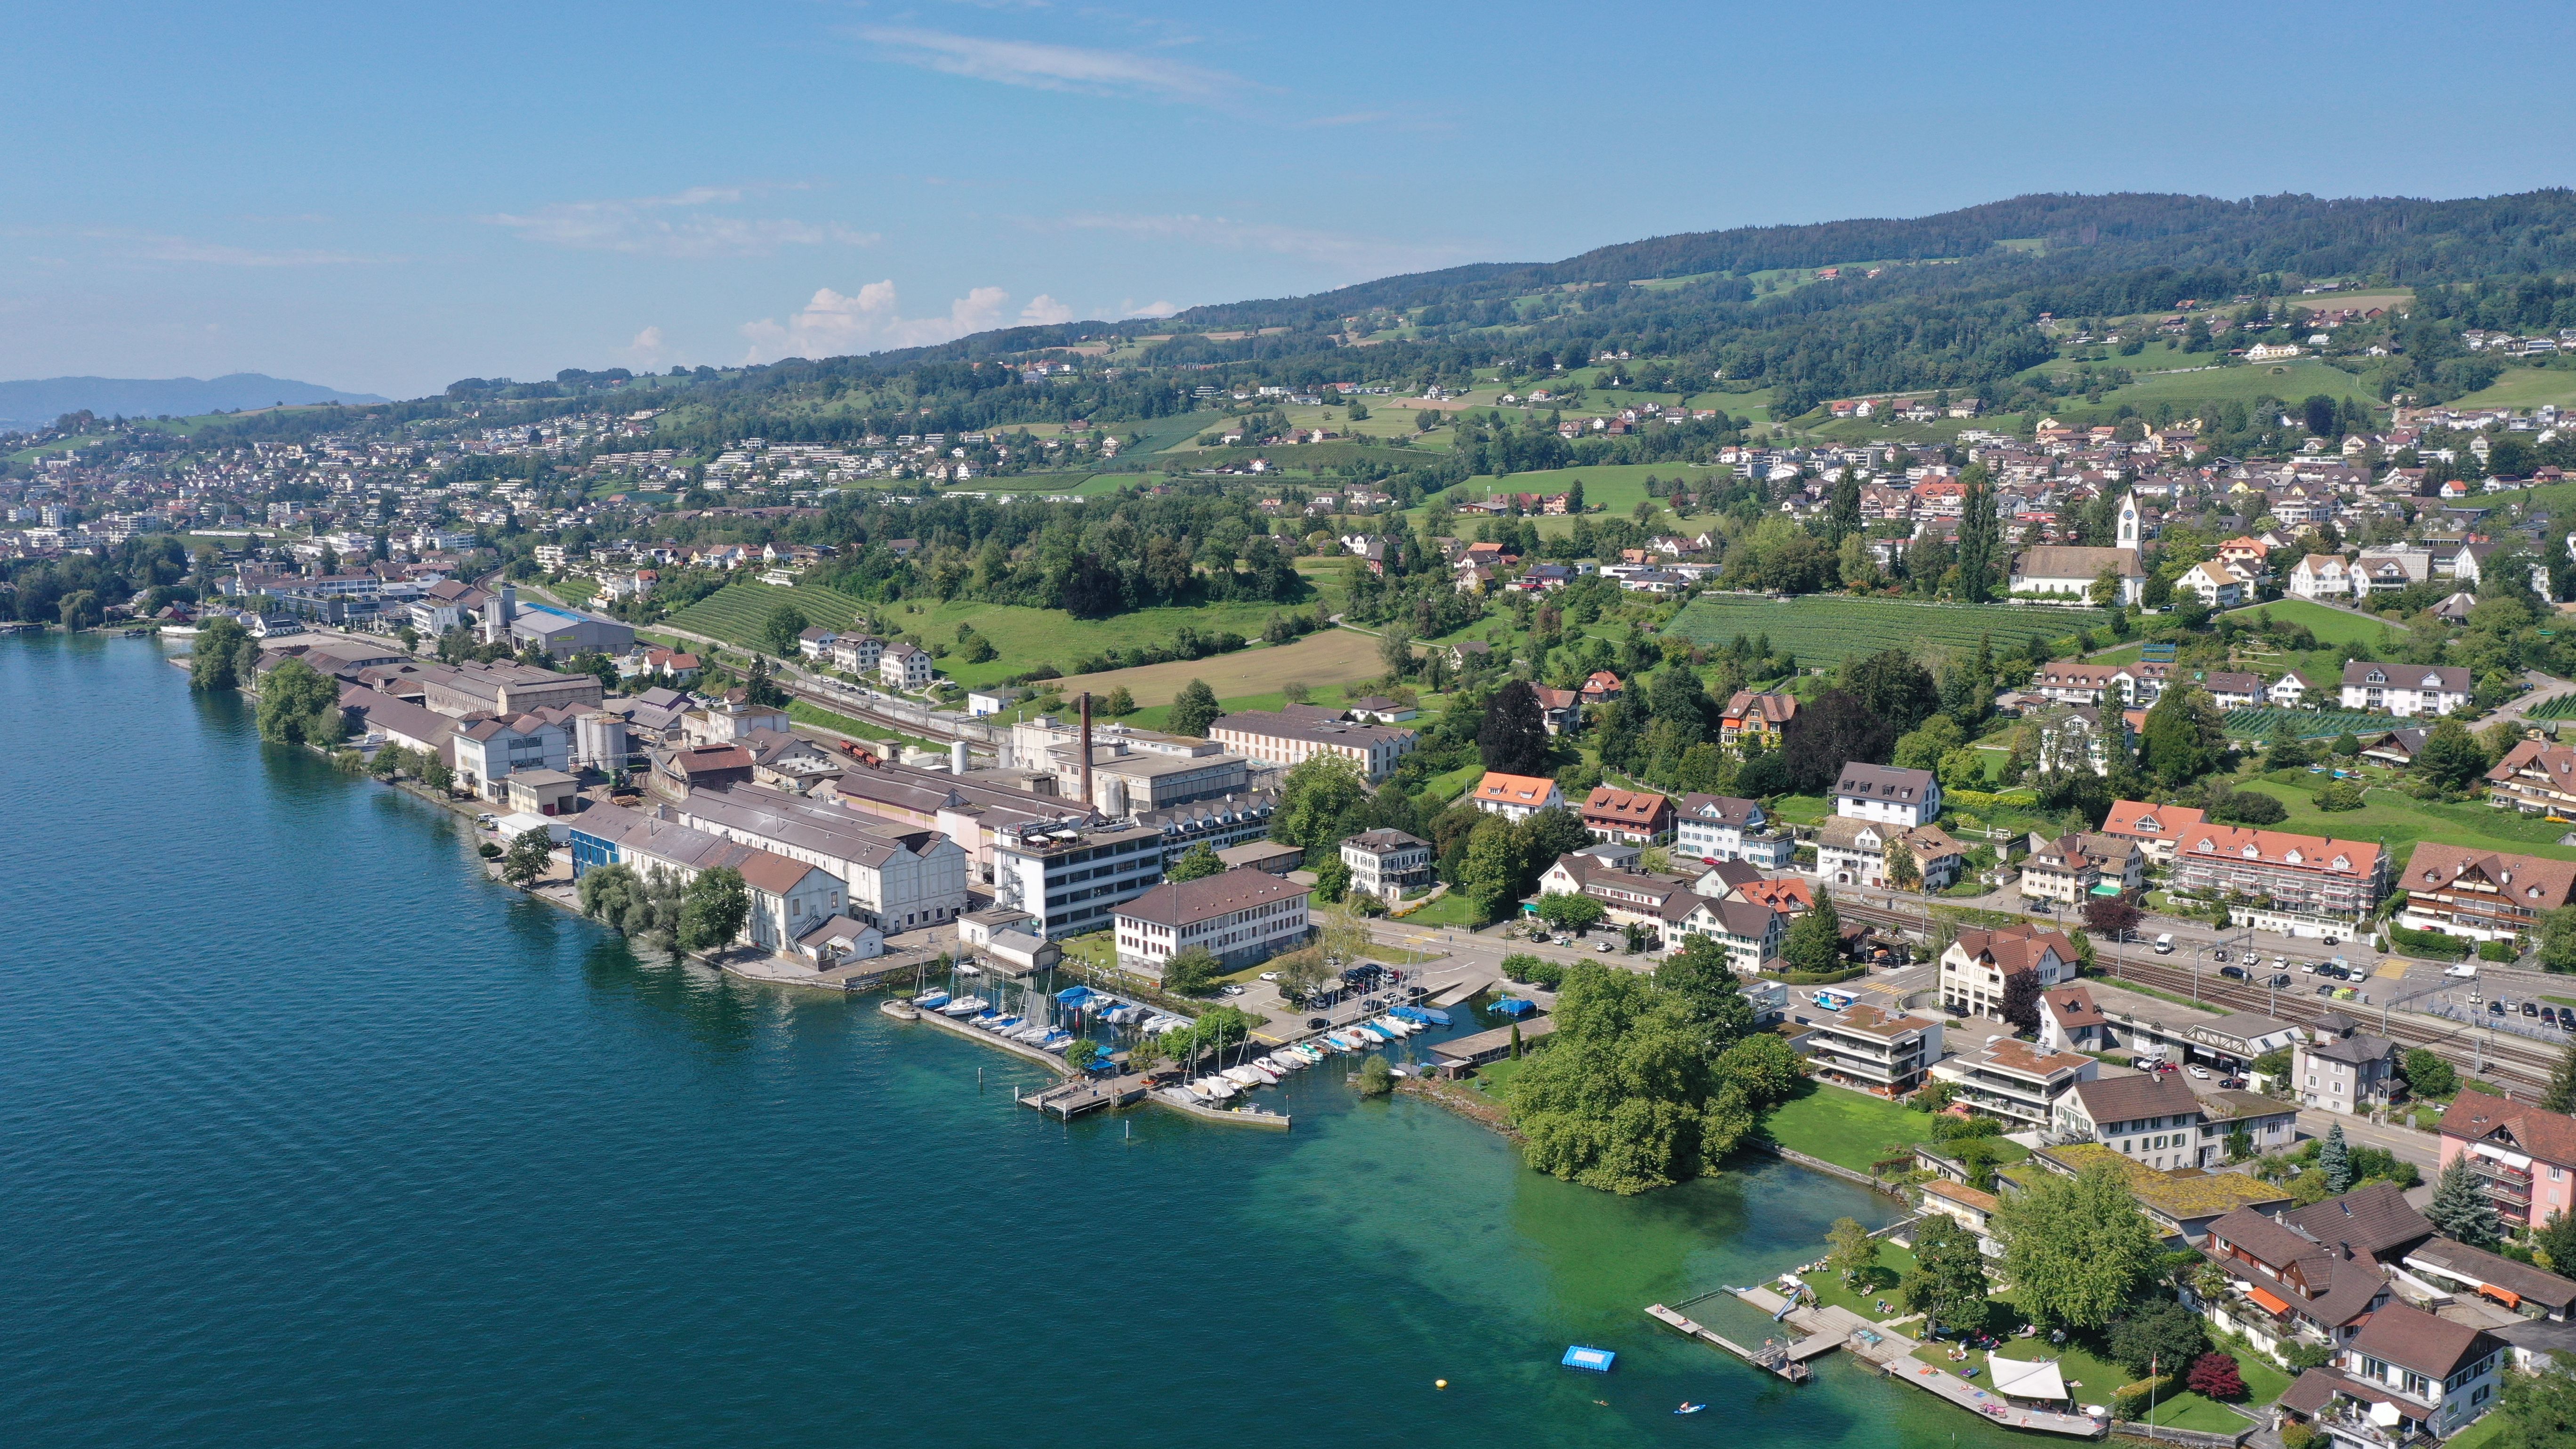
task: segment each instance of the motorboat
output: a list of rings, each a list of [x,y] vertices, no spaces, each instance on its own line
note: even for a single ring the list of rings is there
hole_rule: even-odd
[[[1212,1075],[1199,1080],[1195,1085],[1204,1089],[1206,1094],[1219,1101],[1228,1100],[1239,1094],[1239,1088],[1233,1083],[1220,1076]]]
[[[1243,1068],[1252,1072],[1266,1085],[1276,1085],[1282,1074],[1264,1066],[1259,1060],[1242,1063]]]
[[[1294,1055],[1283,1051],[1255,1059],[1252,1065],[1282,1076],[1294,1071],[1302,1069],[1305,1063]]]
[[[1252,1068],[1242,1065],[1225,1069],[1219,1074],[1243,1088],[1249,1089],[1268,1084],[1262,1075]]]
[[[971,995],[964,998],[950,1002],[939,1008],[941,1014],[954,1018],[963,1018],[988,1009],[990,1004],[980,997]]]
[[[965,976],[973,976],[981,974],[982,968],[970,962],[956,962],[953,967],[957,974]]]
[[[1423,1029],[1420,1025],[1405,1020],[1390,1014],[1375,1021],[1371,1024],[1382,1030],[1390,1030],[1400,1037],[1408,1037]]]
[[[1187,1082],[1182,1084],[1182,1089],[1195,1099],[1202,1102],[1215,1101],[1214,1094],[1197,1082]]]
[[[1357,1023],[1349,1029],[1349,1034],[1365,1045],[1383,1044],[1396,1040],[1394,1034],[1380,1030],[1370,1023]]]

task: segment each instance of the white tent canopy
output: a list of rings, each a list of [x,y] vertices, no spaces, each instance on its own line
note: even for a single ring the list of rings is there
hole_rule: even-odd
[[[1995,1391],[2012,1398],[2057,1401],[2068,1399],[2068,1391],[2056,1360],[2034,1361],[2012,1360],[1990,1353],[1988,1357],[1990,1381]]]

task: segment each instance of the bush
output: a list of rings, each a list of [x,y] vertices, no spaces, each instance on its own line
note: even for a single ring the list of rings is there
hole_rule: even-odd
[[[1382,1055],[1371,1054],[1363,1062],[1357,1076],[1357,1089],[1363,1097],[1385,1096],[1391,1093],[1394,1081],[1390,1066]]]
[[[2518,959],[2520,953],[2510,941],[2489,940],[2479,945],[2478,954],[2481,959],[2490,962],[2507,963]]]
[[[2305,1422],[2292,1421],[2283,1423],[2279,1431],[2279,1437],[2285,1449],[2310,1449],[2317,1437],[2317,1432],[2313,1425]]]
[[[503,848],[495,843],[487,841],[478,846],[478,852],[483,859],[499,859],[504,853]]]
[[[2415,955],[2455,960],[2467,955],[2473,943],[2466,938],[2452,936],[2439,932],[2413,930],[2390,923],[2386,929],[2387,935],[2398,948]]]
[[[2328,812],[2341,812],[2361,809],[2365,803],[2362,789],[2357,783],[2347,780],[2336,780],[2328,783],[2317,792],[2314,798],[2318,810]]]
[[[2226,1353],[2214,1351],[2203,1355],[2191,1364],[2186,1383],[2191,1390],[2214,1400],[2229,1400],[2243,1397],[2247,1391],[2236,1360]]]
[[[2134,1421],[2148,1411],[2151,1402],[2171,1397],[2175,1388],[2174,1375],[2159,1375],[2117,1388],[2113,1393],[2112,1406],[2114,1418]]]

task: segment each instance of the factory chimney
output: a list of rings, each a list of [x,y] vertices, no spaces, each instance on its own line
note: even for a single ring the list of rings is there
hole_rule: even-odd
[[[1078,697],[1079,713],[1079,775],[1080,793],[1086,809],[1094,808],[1092,777],[1092,697],[1086,690]]]

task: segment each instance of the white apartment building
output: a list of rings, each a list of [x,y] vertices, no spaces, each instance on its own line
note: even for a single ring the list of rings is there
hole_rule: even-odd
[[[902,689],[919,689],[927,686],[933,678],[932,660],[927,652],[915,646],[900,641],[884,646],[878,660],[878,672],[881,680],[890,687]]]
[[[1406,833],[1382,827],[1346,838],[1339,847],[1340,858],[1350,872],[1350,892],[1393,902],[1406,889],[1430,884],[1432,876],[1432,853],[1428,843]]]
[[[1260,870],[1239,868],[1189,881],[1159,885],[1115,909],[1117,954],[1122,969],[1161,971],[1174,955],[1197,946],[1228,968],[1241,968],[1303,943],[1311,932],[1308,912],[1309,888]]]
[[[1316,755],[1337,755],[1350,760],[1372,785],[1382,781],[1419,740],[1415,730],[1347,721],[1320,707],[1290,705],[1278,713],[1248,712],[1220,716],[1210,727],[1208,739],[1223,748],[1268,766],[1285,769]]]
[[[1795,841],[1788,833],[1768,831],[1769,819],[1757,800],[1696,793],[1686,796],[1675,818],[1677,856],[1711,862],[1741,860],[1765,869],[1786,869],[1793,861]]]
[[[1927,824],[1937,818],[1942,809],[1941,787],[1931,771],[1903,769],[1860,762],[1845,763],[1833,791],[1836,815],[1913,826]]]
[[[2381,710],[2399,717],[2442,716],[2467,707],[2473,687],[2470,672],[2466,667],[2393,664],[2355,660],[2346,664],[2341,681],[2341,703],[2346,710]]]

